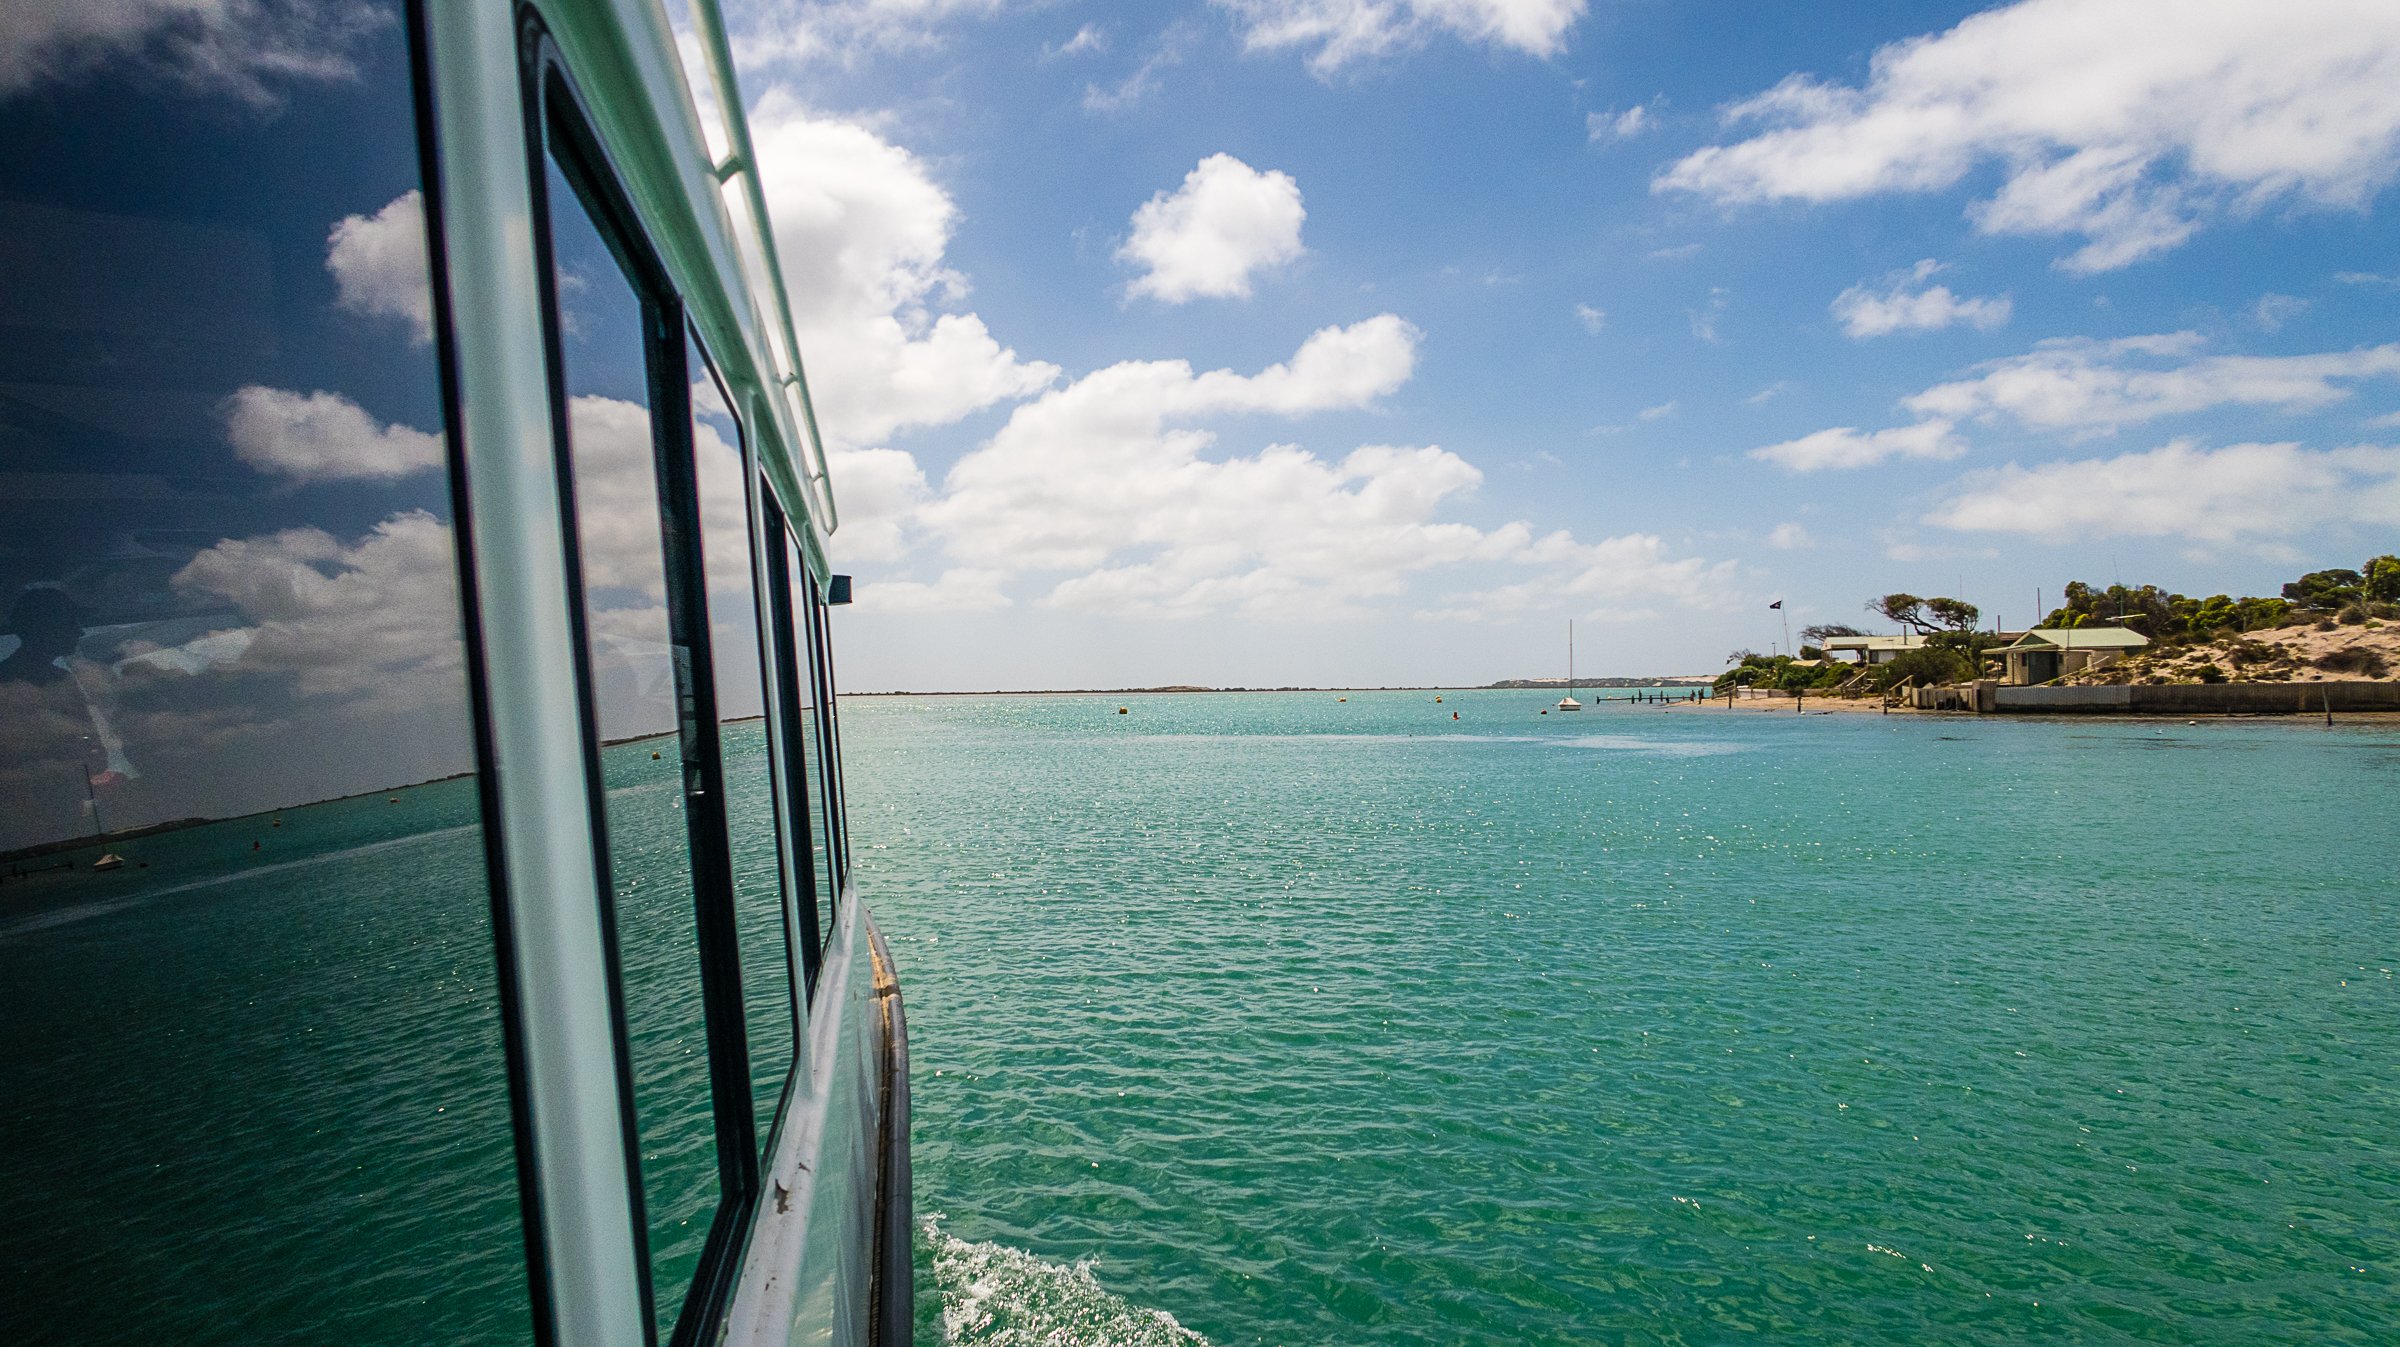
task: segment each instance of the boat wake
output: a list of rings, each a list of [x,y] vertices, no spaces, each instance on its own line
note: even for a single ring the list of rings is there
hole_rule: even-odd
[[[1096,1260],[1081,1260],[1069,1266],[1046,1262],[1025,1251],[994,1242],[974,1243],[943,1232],[936,1214],[922,1222],[922,1234],[931,1251],[933,1279],[940,1294],[945,1341],[953,1343],[992,1344],[998,1347],[1206,1347],[1207,1340],[1163,1311],[1137,1306],[1103,1288],[1095,1275]]]

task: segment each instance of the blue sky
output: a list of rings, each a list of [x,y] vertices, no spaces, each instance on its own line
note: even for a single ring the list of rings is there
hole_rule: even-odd
[[[1570,0],[1196,0],[1154,7],[1005,0],[775,0],[730,14],[768,198],[843,509],[832,553],[859,585],[837,621],[841,685],[851,690],[1220,685],[1455,685],[1560,671],[1571,619],[1584,673],[1703,673],[1793,627],[1849,619],[1881,592],[1955,593],[2016,624],[2072,578],[2243,593],[2400,547],[2400,262],[2388,217],[2400,161],[2400,7],[2387,0],[2027,0],[1999,8]],[[29,8],[0,56],[0,230],[16,251],[0,532],[0,846],[79,831],[95,793],[115,825],[292,803],[459,770],[469,749],[423,220],[397,6],[318,0],[193,7],[99,0]],[[645,386],[623,362],[572,390],[579,531],[603,634],[637,678],[664,661]],[[738,458],[708,427],[698,442],[705,533],[740,527]],[[567,258],[576,356],[613,344],[592,265]],[[720,653],[749,648],[739,630],[740,557],[708,553]]]
[[[860,585],[843,637],[850,689],[1087,686],[1140,683],[1474,682],[1553,670],[1572,616],[1590,672],[1696,672],[1781,638],[1770,600],[1803,621],[1860,619],[1866,598],[1892,589],[1961,594],[2013,624],[2070,578],[2150,580],[2192,593],[2268,591],[2301,568],[2356,564],[2400,532],[2400,351],[2388,350],[2400,263],[2387,216],[2400,137],[2400,21],[2387,5],[2185,5],[2168,25],[2150,4],[1866,5],[1294,0],[1154,5],[892,1],[732,7],[731,18],[828,435],[846,522],[833,550]]]

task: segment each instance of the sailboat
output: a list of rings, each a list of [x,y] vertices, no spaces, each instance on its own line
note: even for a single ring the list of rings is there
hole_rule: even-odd
[[[1573,632],[1573,625],[1570,619],[1568,637],[1568,692],[1556,705],[1556,709],[1562,712],[1579,711],[1583,705],[1572,696],[1575,685],[1573,666],[1574,661]]]

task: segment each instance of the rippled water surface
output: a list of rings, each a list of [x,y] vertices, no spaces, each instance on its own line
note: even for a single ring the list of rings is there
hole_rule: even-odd
[[[851,699],[843,710],[860,888],[890,936],[910,1005],[919,1209],[939,1214],[921,1257],[925,1332],[1008,1342],[1427,1343],[1482,1342],[2352,1342],[2400,1341],[2400,809],[2400,726],[2286,721],[2046,722],[1604,708],[1543,718],[1540,693],[1395,694]]]

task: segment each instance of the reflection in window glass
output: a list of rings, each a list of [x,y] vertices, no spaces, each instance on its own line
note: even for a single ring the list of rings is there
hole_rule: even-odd
[[[744,987],[745,1015],[757,1141],[763,1151],[795,1057],[796,1021],[772,769],[766,734],[765,690],[740,429],[700,347],[690,343],[695,459],[736,924]]]
[[[679,676],[689,672],[670,630],[657,456],[652,434],[642,302],[566,178],[553,163],[548,190],[562,333],[576,552],[582,580],[591,690],[600,738],[610,885],[632,1069],[655,1312],[664,1342],[695,1272],[722,1192],[712,1111],[691,847],[684,809],[684,747],[678,734]]]
[[[787,535],[786,544],[793,589],[791,608],[797,647],[801,763],[807,780],[809,802],[808,823],[813,907],[820,952],[832,942],[836,880],[831,864],[830,798],[823,769],[824,740],[820,705],[821,689],[815,619],[818,606],[814,581],[797,544]]]
[[[813,604],[816,613],[817,661],[822,684],[823,758],[829,826],[829,843],[838,894],[841,881],[848,877],[850,862],[847,833],[846,792],[841,773],[840,731],[838,720],[838,687],[832,655],[830,606],[820,601]]]
[[[117,7],[113,26],[70,22],[90,5],[11,5],[9,45],[46,77],[0,82],[0,846],[0,1318],[8,1344],[523,1344],[531,1332],[465,666],[407,62],[399,4],[361,0],[340,25],[290,26],[271,5],[225,8],[194,43],[178,6]],[[75,55],[31,57],[64,31]]]

